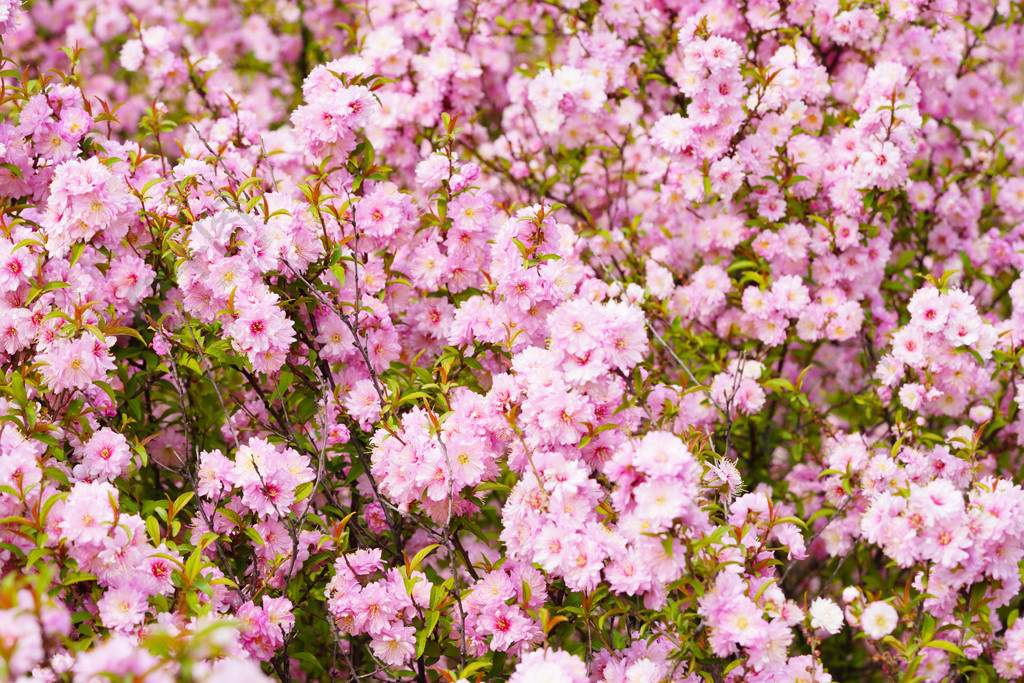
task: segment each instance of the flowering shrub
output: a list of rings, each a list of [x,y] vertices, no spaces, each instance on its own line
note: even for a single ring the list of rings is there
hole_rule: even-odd
[[[1021,566],[1024,561],[1024,140],[1024,9],[1008,0],[716,0],[379,2],[0,0],[0,678],[19,682],[342,680],[640,682],[983,681],[1024,679]]]

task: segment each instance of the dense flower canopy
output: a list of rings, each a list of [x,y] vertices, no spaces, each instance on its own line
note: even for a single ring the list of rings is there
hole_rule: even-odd
[[[361,4],[324,0],[0,0],[0,679],[21,682],[175,681],[666,682],[992,681],[1024,679],[1024,411],[1024,6],[1009,0],[375,0]]]

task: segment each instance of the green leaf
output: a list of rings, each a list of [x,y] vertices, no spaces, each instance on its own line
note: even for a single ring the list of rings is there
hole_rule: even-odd
[[[960,648],[955,644],[949,641],[943,640],[930,640],[922,645],[922,649],[926,647],[941,649],[954,654],[960,657],[964,657],[964,654]]]
[[[198,575],[201,568],[203,559],[201,550],[195,549],[190,555],[185,564],[185,569],[184,573],[187,582],[190,586],[195,580]]]
[[[478,492],[485,491],[496,491],[504,493],[510,493],[511,489],[507,485],[497,482],[483,482],[475,487],[474,490]]]
[[[40,289],[33,289],[32,291],[26,299],[26,303],[30,303],[43,294],[55,290],[70,287],[69,282],[59,281],[51,281],[45,285]]]
[[[251,527],[245,527],[243,531],[254,543],[260,546],[265,546],[264,542],[256,530]]]
[[[87,581],[93,581],[97,579],[97,577],[91,574],[80,572],[71,572],[62,580],[62,585],[65,586]]]
[[[216,513],[220,514],[240,528],[245,526],[243,521],[240,515],[234,511],[224,507],[222,507],[217,509]]]
[[[314,488],[313,482],[306,482],[296,488],[295,497],[295,501],[298,502],[304,500],[310,496]]]
[[[191,500],[195,494],[189,491],[182,494],[175,500],[173,507],[174,513],[180,512]]]
[[[440,616],[440,611],[431,610],[427,615],[425,627],[417,633],[417,644],[415,658],[421,657],[425,649],[427,641],[432,634]]]
[[[432,544],[422,549],[418,552],[416,554],[408,565],[410,574],[417,569],[424,559],[431,553],[439,547],[439,544]]]

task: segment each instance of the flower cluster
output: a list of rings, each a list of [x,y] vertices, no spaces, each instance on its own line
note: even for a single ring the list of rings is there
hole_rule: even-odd
[[[0,3],[0,679],[18,681],[335,680],[802,681],[1024,677],[1017,598],[1022,592],[1024,395],[1024,146],[1021,74],[1024,12],[1018,3],[965,0],[637,2],[388,0],[373,3],[75,0]]]
[[[908,305],[910,322],[893,333],[891,352],[881,358],[876,374],[881,383],[882,398],[897,396],[901,405],[911,411],[957,416],[963,414],[977,397],[984,396],[991,388],[990,375],[983,363],[991,358],[999,337],[999,330],[981,317],[971,296],[962,290],[954,289],[944,292],[932,286],[915,291]]]
[[[384,569],[380,551],[367,551],[363,550],[341,556],[335,564],[335,573],[327,588],[327,606],[340,632],[354,635],[366,634],[372,638],[371,647],[375,655],[389,665],[400,665],[411,659],[415,649],[415,629],[403,622],[415,614],[417,610],[430,605],[430,585],[422,571],[405,576],[395,569],[387,570],[383,578],[372,581],[368,578]]]

